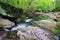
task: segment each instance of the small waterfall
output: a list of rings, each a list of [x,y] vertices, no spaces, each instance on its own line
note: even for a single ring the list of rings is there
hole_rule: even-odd
[[[21,24],[16,24],[18,25],[14,27],[10,30],[17,30],[18,28],[22,28],[27,27],[28,23],[19,23]]]
[[[25,22],[24,23],[20,23],[13,27],[11,30],[17,30],[19,28],[23,28],[28,26],[30,21],[32,21],[32,19],[26,19],[24,20]]]

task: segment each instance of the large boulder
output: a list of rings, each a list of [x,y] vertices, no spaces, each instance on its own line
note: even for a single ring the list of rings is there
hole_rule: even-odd
[[[47,31],[37,27],[31,26],[29,26],[25,28],[18,29],[17,35],[20,39],[21,40],[56,40],[54,39],[53,39],[53,35],[49,32],[47,32]]]
[[[42,20],[33,22],[35,23],[43,28],[45,28],[51,30],[52,30],[56,28],[56,22],[55,21],[51,19],[46,19],[48,20]]]
[[[6,28],[10,28],[16,24],[6,19],[4,19],[0,18],[0,27]]]
[[[49,12],[44,14],[42,14],[48,16],[52,19],[56,19],[56,16],[52,13],[54,12]]]

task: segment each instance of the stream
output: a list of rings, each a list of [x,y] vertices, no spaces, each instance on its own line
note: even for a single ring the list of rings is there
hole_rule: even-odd
[[[18,29],[19,28],[24,28],[28,26],[30,26],[30,22],[35,20],[29,19],[25,19],[24,22],[17,23],[17,24],[10,29],[12,31],[14,31]],[[53,38],[56,40],[59,40],[59,38],[56,34]],[[7,31],[10,31],[8,29],[4,29]],[[2,36],[0,36],[0,40],[2,39]]]
[[[12,28],[10,29],[13,30],[17,30],[19,28],[23,28],[28,26],[30,21],[32,21],[32,19],[25,19],[24,21],[25,22],[19,23]]]
[[[29,22],[33,21],[31,20],[33,19],[27,19],[27,21],[26,19],[24,23],[20,23],[13,27],[11,30],[17,30],[19,28],[23,28],[29,26]],[[55,40],[59,40],[59,36],[58,38],[57,34],[54,38]]]

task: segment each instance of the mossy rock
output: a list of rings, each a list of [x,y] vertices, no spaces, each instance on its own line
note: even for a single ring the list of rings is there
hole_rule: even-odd
[[[57,15],[56,18],[53,20],[57,20],[55,21],[60,22],[60,16],[59,14],[57,18]]]
[[[59,27],[60,29],[60,22],[57,22],[57,27]]]
[[[52,32],[56,34],[60,34],[60,22],[57,22],[56,27],[56,29],[52,29]]]
[[[50,19],[50,17],[42,14],[40,15],[34,16],[33,19],[36,20],[43,20]]]
[[[58,18],[57,16],[57,21],[60,22],[60,15]]]

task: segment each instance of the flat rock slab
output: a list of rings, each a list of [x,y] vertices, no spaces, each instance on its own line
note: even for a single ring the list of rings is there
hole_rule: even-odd
[[[27,26],[29,27],[23,28],[18,29],[17,36],[21,39],[19,40],[52,40],[53,38],[54,37],[53,34],[50,33],[40,28],[32,26]],[[54,38],[54,40],[55,40],[55,39]],[[52,39],[51,39],[51,38],[52,38]]]

